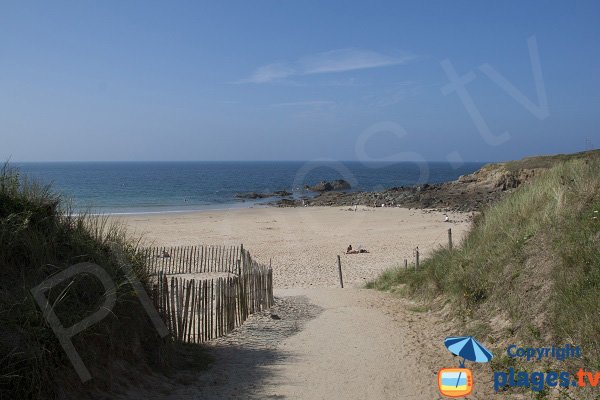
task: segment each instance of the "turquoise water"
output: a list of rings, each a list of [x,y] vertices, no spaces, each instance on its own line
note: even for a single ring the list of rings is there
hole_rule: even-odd
[[[456,372],[444,372],[442,375],[441,384],[447,386],[467,386],[467,377],[465,373],[460,374]]]
[[[380,190],[392,187],[448,181],[479,169],[484,163],[466,163],[458,167],[442,162],[419,165],[412,163],[383,164],[354,162],[320,162],[316,163],[298,162],[87,162],[83,163],[16,163],[22,173],[44,183],[51,183],[54,190],[71,200],[76,211],[88,211],[100,213],[138,213],[169,212],[244,207],[267,203],[273,199],[244,202],[235,198],[236,193],[253,191],[258,192],[270,192],[278,190],[293,191],[296,197],[309,194],[302,190],[305,184],[313,184],[322,180],[344,179],[352,183],[354,190]]]

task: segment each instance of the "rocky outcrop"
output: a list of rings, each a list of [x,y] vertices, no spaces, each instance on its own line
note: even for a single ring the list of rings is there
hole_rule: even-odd
[[[351,187],[350,183],[344,180],[336,180],[332,182],[333,190],[347,190],[351,189]]]
[[[336,180],[332,181],[322,181],[312,186],[306,185],[305,188],[306,190],[314,192],[327,192],[337,190],[346,190],[351,189],[351,185],[347,181],[343,180]]]
[[[354,192],[346,193],[335,190],[350,188],[346,181],[321,182],[307,189],[320,193],[314,198],[302,200],[288,200],[276,204],[280,206],[299,206],[303,204],[310,206],[343,206],[364,205],[373,207],[390,206],[396,206],[420,208],[430,208],[459,211],[472,211],[479,210],[537,176],[553,164],[531,166],[517,162],[490,164],[471,174],[462,176],[455,181],[432,184],[424,184],[415,186],[390,188],[379,192]],[[340,182],[336,187],[335,182]]]

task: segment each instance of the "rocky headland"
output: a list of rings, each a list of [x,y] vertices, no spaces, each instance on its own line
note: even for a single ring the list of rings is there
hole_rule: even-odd
[[[375,207],[388,206],[434,209],[449,211],[476,211],[499,199],[559,162],[574,158],[585,157],[587,152],[568,155],[562,155],[531,157],[520,160],[486,165],[479,170],[471,174],[460,176],[457,180],[449,182],[396,187],[376,192],[357,192],[345,191],[346,187],[336,190],[332,182],[322,182],[313,186],[308,186],[307,190],[319,192],[318,196],[298,199],[281,199],[273,204],[282,207],[313,206],[350,206],[359,205]]]

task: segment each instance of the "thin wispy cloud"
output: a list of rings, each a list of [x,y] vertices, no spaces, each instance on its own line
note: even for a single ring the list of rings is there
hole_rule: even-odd
[[[416,58],[411,55],[392,56],[369,50],[353,49],[338,49],[305,56],[294,62],[290,63],[273,63],[258,67],[250,77],[240,80],[233,83],[261,83],[286,82],[290,78],[294,76],[298,76],[329,73],[333,73],[385,67],[395,65],[404,64]]]
[[[345,49],[339,49],[316,54],[302,58],[300,62],[304,74],[312,74],[338,72],[375,68],[407,63],[411,56],[398,57],[394,57],[367,50]]]
[[[264,83],[287,78],[295,73],[294,69],[284,64],[279,63],[275,63],[259,67],[253,74],[250,78],[245,80],[249,83]]]

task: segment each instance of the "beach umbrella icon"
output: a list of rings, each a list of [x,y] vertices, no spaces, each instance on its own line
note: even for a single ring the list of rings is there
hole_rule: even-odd
[[[465,360],[482,363],[489,362],[493,357],[492,353],[471,336],[466,336],[462,337],[449,337],[444,340],[444,343],[448,350],[452,353],[463,358],[463,360],[460,365],[460,368],[465,368],[464,364]],[[458,386],[462,374],[459,373],[456,384]]]
[[[489,362],[493,357],[492,353],[471,336],[466,336],[462,337],[449,337],[444,340],[444,343],[448,350],[452,353],[463,358],[462,366],[465,360],[482,363]]]
[[[482,363],[490,361],[494,357],[491,352],[487,349],[472,336],[457,336],[455,337],[449,337],[444,340],[444,344],[448,350],[453,354],[463,358],[462,362],[460,364],[460,368],[463,370],[459,370],[455,385],[458,389],[460,382],[463,371],[469,376],[471,370],[465,370],[465,360]]]

